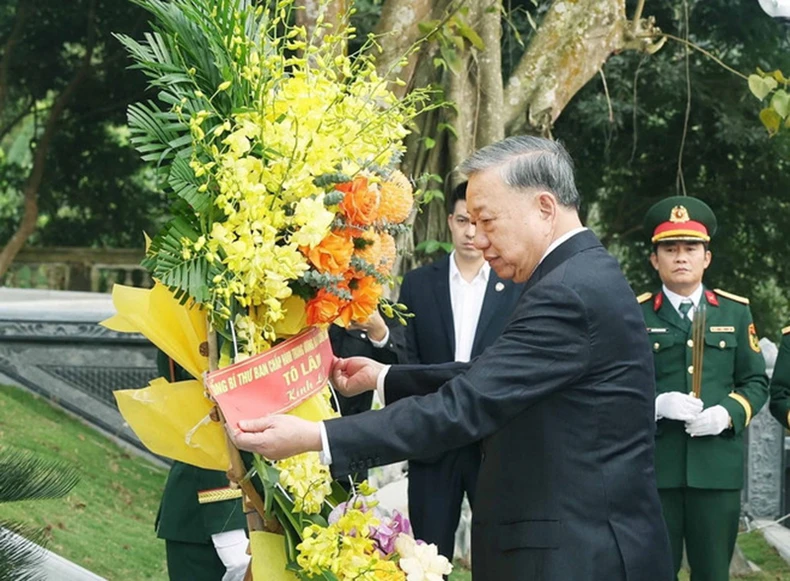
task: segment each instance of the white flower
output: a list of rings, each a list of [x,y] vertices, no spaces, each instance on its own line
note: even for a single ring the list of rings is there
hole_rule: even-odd
[[[439,554],[435,544],[419,544],[411,537],[405,534],[400,534],[395,542],[395,548],[400,558],[398,565],[407,577],[407,581],[443,581],[443,575],[449,575],[452,570],[452,566],[446,557]]]

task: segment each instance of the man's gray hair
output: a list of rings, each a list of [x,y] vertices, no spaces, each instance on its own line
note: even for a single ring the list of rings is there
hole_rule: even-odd
[[[481,148],[459,166],[459,170],[468,176],[496,167],[500,167],[500,177],[507,186],[521,190],[544,189],[554,194],[561,205],[579,209],[580,197],[575,184],[573,162],[568,152],[561,143],[543,138],[531,136],[514,136]]]

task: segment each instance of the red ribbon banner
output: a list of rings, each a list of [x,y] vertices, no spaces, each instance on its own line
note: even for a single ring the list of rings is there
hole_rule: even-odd
[[[328,382],[332,362],[334,358],[327,331],[313,327],[265,352],[238,363],[207,374],[205,384],[231,427],[237,427],[239,420],[255,418],[289,411],[319,392]]]

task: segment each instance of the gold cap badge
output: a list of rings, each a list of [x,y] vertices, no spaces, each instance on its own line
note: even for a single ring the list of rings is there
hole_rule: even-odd
[[[688,212],[685,206],[679,205],[673,207],[670,213],[669,221],[673,223],[688,222],[690,219]]]

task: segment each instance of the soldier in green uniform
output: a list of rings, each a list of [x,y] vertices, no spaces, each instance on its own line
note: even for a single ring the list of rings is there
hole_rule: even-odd
[[[249,559],[246,553],[248,542],[245,531],[246,521],[242,507],[240,490],[228,487],[228,478],[224,472],[204,469],[176,461],[170,470],[162,497],[156,524],[157,536],[165,540],[168,572],[171,581],[242,581]],[[160,352],[157,359],[158,372],[172,382],[191,378],[186,373],[164,354]]]
[[[650,260],[664,285],[659,291],[638,296],[654,352],[657,395],[656,400],[656,469],[659,492],[671,542],[675,571],[679,571],[685,543],[693,581],[726,581],[737,535],[740,511],[740,492],[743,482],[743,431],[768,398],[768,380],[747,299],[717,289],[711,290],[702,285],[703,275],[711,260],[708,244],[716,229],[716,216],[703,201],[688,196],[675,196],[658,202],[647,213],[644,223],[654,245]],[[704,318],[701,387],[698,399],[691,392],[694,378],[692,324],[696,312],[700,325]]]
[[[790,326],[782,328],[782,338],[779,349],[770,386],[770,412],[786,429],[790,427]]]

